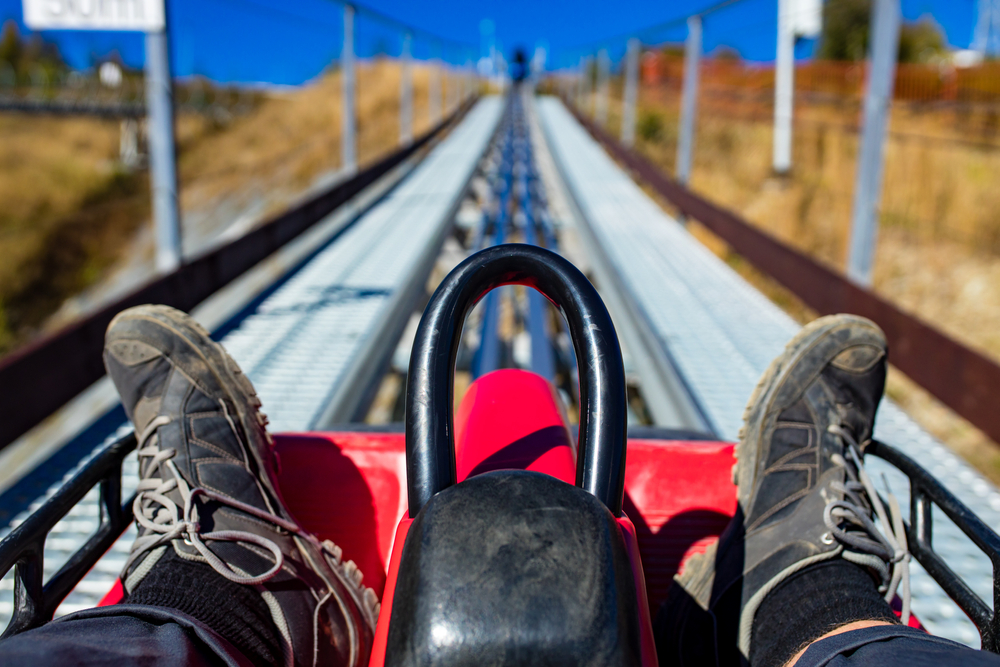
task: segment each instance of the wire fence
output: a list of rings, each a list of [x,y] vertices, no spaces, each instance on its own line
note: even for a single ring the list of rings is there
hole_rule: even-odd
[[[893,98],[895,102],[939,106],[975,105],[1000,107],[1000,62],[988,61],[973,66],[958,67],[951,63],[929,64],[902,63],[897,65]],[[860,105],[865,90],[866,66],[864,62],[816,61],[798,63],[795,69],[795,91],[801,101],[827,101],[835,104]],[[701,79],[706,91],[737,91],[764,99],[773,98],[775,73],[773,64],[746,63],[735,57],[705,58],[701,71]],[[641,77],[644,85],[673,85],[679,90],[683,77],[683,57],[674,46],[663,49],[650,49],[642,56]]]

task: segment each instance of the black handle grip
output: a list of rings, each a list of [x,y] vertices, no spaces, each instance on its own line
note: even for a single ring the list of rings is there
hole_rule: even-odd
[[[616,517],[621,515],[624,484],[627,427],[625,377],[620,347],[610,316],[595,288],[574,265],[551,251],[530,245],[506,244],[488,248],[467,258],[446,277],[429,301],[418,328],[411,353],[407,383],[405,427],[409,515],[414,518],[434,494],[456,483],[455,447],[453,425],[453,374],[465,318],[474,305],[491,290],[502,285],[517,284],[534,287],[557,307],[568,322],[579,365],[580,395],[580,419],[576,484],[602,501]]]

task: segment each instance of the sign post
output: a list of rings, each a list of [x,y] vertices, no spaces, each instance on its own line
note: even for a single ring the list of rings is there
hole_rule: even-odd
[[[178,268],[183,261],[176,164],[174,128],[173,89],[169,63],[168,37],[166,30],[146,32],[146,97],[153,209],[157,241],[156,262],[158,271],[166,273]]]
[[[156,262],[158,271],[168,272],[177,268],[182,262],[181,234],[176,165],[173,104],[164,0],[120,0],[116,2],[80,2],[73,0],[23,0],[24,22],[32,30],[93,30],[136,31],[146,33],[146,100],[149,129],[149,143],[154,222],[157,242]]]
[[[793,0],[778,0],[777,40],[775,68],[775,90],[773,147],[772,166],[775,173],[781,175],[787,174],[791,168],[792,131],[794,82],[794,55],[795,35],[793,21]]]

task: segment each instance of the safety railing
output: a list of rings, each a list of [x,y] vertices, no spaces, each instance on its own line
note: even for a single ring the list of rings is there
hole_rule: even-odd
[[[137,447],[134,433],[129,435],[101,449],[69,480],[0,542],[0,578],[14,568],[14,604],[13,615],[1,639],[38,626],[51,619],[62,601],[121,535],[131,522],[133,497],[122,502],[122,466],[124,458]],[[100,524],[95,532],[47,582],[43,582],[43,557],[45,542],[50,531],[94,488],[100,486]]]
[[[910,487],[910,519],[905,525],[909,551],[949,596],[973,622],[980,634],[984,650],[1000,654],[1000,618],[995,611],[1000,597],[1000,536],[988,526],[929,473],[909,457],[893,447],[874,440],[866,449],[865,453],[883,459],[907,476]],[[990,560],[993,568],[994,598],[992,605],[987,604],[972,589],[933,549],[932,521],[932,508],[936,505]]]

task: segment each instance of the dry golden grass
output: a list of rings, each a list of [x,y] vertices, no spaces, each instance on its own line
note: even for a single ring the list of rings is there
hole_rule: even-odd
[[[137,230],[150,221],[147,173],[124,174],[117,167],[119,131],[118,122],[73,118],[55,118],[0,114],[0,254],[0,355],[32,337],[47,317],[67,298],[100,280],[125,253],[136,250],[131,242]],[[222,125],[201,116],[183,115],[177,121],[182,208],[185,217],[225,200],[250,198],[268,192],[266,214],[276,213],[320,177],[340,167],[341,77],[333,70],[297,90],[266,95],[253,112]],[[397,62],[385,60],[358,63],[358,158],[362,167],[398,146],[401,70]],[[414,69],[414,135],[418,136],[429,129],[429,68],[417,65]],[[442,87],[447,95],[447,79]]]
[[[316,176],[340,167],[342,82],[339,71],[334,71],[291,93],[270,96],[251,116],[235,120],[224,132],[207,133],[208,119],[191,119],[178,130],[182,151],[179,165],[185,207],[196,207],[211,199],[233,193],[255,184],[294,192],[308,186]],[[399,137],[399,97],[401,85],[401,69],[395,61],[383,60],[359,64],[357,98],[358,161],[363,166],[395,148]],[[428,106],[429,68],[419,66],[414,68],[414,135],[418,136],[429,128]]]
[[[1000,190],[994,182],[1000,170],[1000,150],[975,146],[979,143],[999,143],[997,136],[963,132],[962,119],[949,112],[922,112],[904,108],[894,110],[886,156],[883,201],[874,272],[874,290],[963,342],[1000,362]],[[792,174],[777,179],[771,172],[771,120],[752,110],[741,119],[741,109],[702,100],[697,128],[692,188],[787,242],[842,271],[846,262],[858,137],[849,127],[857,120],[853,110],[798,104]],[[896,371],[892,371],[888,391],[915,419],[994,480],[1000,482],[1000,447]],[[646,91],[640,105],[640,114],[658,114],[664,128],[657,139],[638,139],[638,148],[670,173],[675,162],[678,99],[669,90]],[[790,293],[747,264],[707,230],[694,225],[694,234],[801,322],[815,316]],[[610,108],[608,128],[618,131],[620,107]],[[914,139],[915,134],[959,141]]]
[[[78,214],[84,207],[100,211],[109,198],[122,198],[130,208],[135,191],[128,179],[116,170],[119,135],[117,122],[92,119],[70,119],[0,114],[0,223],[0,251],[4,260],[0,263],[0,351],[11,346],[26,322],[38,321],[40,311],[53,309],[52,292],[78,288],[94,277],[109,260],[107,252],[121,240],[101,232],[99,220]],[[45,255],[74,266],[72,275],[61,275]]]

